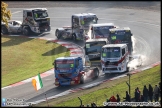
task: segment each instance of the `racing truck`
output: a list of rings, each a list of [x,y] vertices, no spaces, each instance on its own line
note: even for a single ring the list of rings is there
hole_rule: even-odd
[[[128,64],[136,63],[132,65],[136,65],[136,67],[141,66],[142,64],[142,60],[140,55],[136,55],[131,57],[130,59],[129,54],[129,53],[127,44],[106,44],[108,45],[104,45],[102,48],[101,54],[101,58],[102,72],[106,74],[113,73],[118,73],[127,72],[129,71],[129,67],[130,65]]]
[[[110,45],[111,44],[127,44],[129,53],[129,55],[132,55],[133,49],[133,44],[132,39],[133,33],[132,35],[131,31],[129,27],[124,27],[122,28],[114,28],[110,29],[109,36],[107,39],[108,39]]]
[[[67,39],[69,38],[75,41],[78,40],[83,40],[85,39],[85,35],[88,33],[90,24],[96,24],[98,20],[97,16],[95,14],[91,13],[81,13],[77,14],[73,14],[71,18],[71,26],[66,26],[59,28],[57,28],[55,32],[55,35],[59,40],[60,38]]]
[[[2,21],[1,24],[1,33],[3,34],[14,33],[23,34],[27,36],[31,34],[31,33],[40,34],[45,32],[49,32],[51,29],[50,23],[50,19],[48,15],[47,9],[45,8],[32,8],[30,9],[24,9],[23,12],[23,21],[21,22],[22,21],[12,20],[8,21],[8,28]]]
[[[85,48],[84,46],[85,51],[85,55],[89,61],[91,66],[96,66],[101,67],[101,61],[100,63],[101,57],[101,52],[102,46],[106,45],[108,43],[107,40],[108,39],[100,38],[98,39],[89,39],[85,41]]]
[[[82,84],[88,79],[96,79],[99,75],[99,69],[96,67],[92,67],[85,65],[87,66],[82,65],[84,64],[82,58],[80,57],[60,57],[56,59],[55,60],[53,64],[54,65],[55,79],[55,84],[56,86],[73,85],[78,84]]]
[[[91,24],[90,26],[90,30],[88,35],[90,36],[86,36],[86,40],[90,38],[91,39],[106,38],[108,38],[109,34],[109,29],[116,28],[117,26],[112,23],[100,23],[96,24]]]

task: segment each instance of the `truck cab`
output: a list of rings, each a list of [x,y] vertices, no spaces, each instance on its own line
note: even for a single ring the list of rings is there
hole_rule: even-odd
[[[43,33],[45,32],[49,32],[51,29],[50,22],[50,18],[49,16],[46,8],[32,8],[30,9],[24,9],[23,12],[23,23],[22,21],[23,33],[24,35],[28,35],[32,32],[36,33],[37,34]]]
[[[76,14],[72,15],[72,27],[74,31],[74,32],[78,32],[74,30],[80,29],[82,29],[86,32],[84,33],[87,34],[90,26],[92,24],[97,24],[98,20],[97,16],[95,14],[91,13],[79,13],[81,14]]]
[[[97,16],[95,14],[91,13],[80,13],[78,14],[73,14],[71,18],[71,26],[65,26],[61,28],[57,28],[55,32],[55,34],[58,39],[62,38],[65,39],[69,38],[75,40],[73,41],[80,40],[84,40],[84,37],[88,32],[90,24],[96,24],[98,20]]]
[[[90,29],[90,35],[91,39],[105,38],[108,38],[109,34],[109,29],[116,28],[116,26],[112,23],[99,23],[101,24],[97,23],[99,24],[91,24]]]
[[[82,59],[79,57],[61,57],[57,58],[54,62],[55,79],[56,77],[55,81],[55,85],[69,85],[75,83],[81,83],[78,81],[80,81],[78,76],[80,76],[80,73],[79,72],[83,70],[83,68]]]
[[[101,58],[101,54],[102,46],[106,45],[108,43],[107,40],[108,39],[101,38],[99,39],[90,39],[85,41],[85,48],[84,46],[85,52],[85,56],[87,56],[89,60],[91,66],[99,66],[100,68],[101,64],[101,61],[100,63]]]
[[[98,69],[94,67],[95,68],[87,68],[83,66],[83,61],[81,57],[60,57],[56,59],[55,60],[53,64],[54,65],[55,79],[55,85],[58,86],[69,85],[80,84],[84,83],[85,79],[89,77],[94,77],[94,78],[98,77],[99,73],[99,70]]]
[[[122,28],[116,28],[110,29],[110,32],[108,33],[110,33],[108,38],[107,38],[110,44],[127,44],[129,53],[129,55],[132,55],[133,49],[133,44],[132,39],[133,33],[132,35],[131,31],[129,27],[126,27]]]
[[[128,67],[127,67],[129,60],[128,52],[128,48],[127,44],[108,44],[106,45],[105,45],[102,47],[101,56],[102,72],[107,74],[108,73],[119,73],[128,71]]]

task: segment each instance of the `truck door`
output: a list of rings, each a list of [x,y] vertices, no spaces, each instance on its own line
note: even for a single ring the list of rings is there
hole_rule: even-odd
[[[72,33],[76,33],[74,32],[78,33],[80,29],[79,26],[80,28],[79,23],[79,17],[73,16],[72,17]]]
[[[121,62],[123,63],[127,63],[129,58],[128,55],[128,49],[129,48],[126,47],[122,48],[122,59],[125,55],[125,59]]]
[[[91,39],[94,39],[94,27],[92,25],[90,29],[91,29]]]
[[[27,12],[27,17],[25,19],[27,25],[34,25],[34,21],[33,17],[32,12]]]
[[[122,66],[120,67],[124,68],[124,66],[126,63],[126,58],[123,58],[125,59],[121,62]],[[121,52],[122,50],[122,59],[125,55],[125,48],[122,48]]]

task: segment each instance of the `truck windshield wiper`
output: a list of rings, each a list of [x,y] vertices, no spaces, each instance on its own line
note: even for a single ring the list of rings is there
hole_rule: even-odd
[[[93,42],[95,43],[90,43],[90,46],[93,46],[98,44],[98,42]]]
[[[99,35],[102,35],[104,38],[104,34],[98,30],[96,30],[95,33]]]

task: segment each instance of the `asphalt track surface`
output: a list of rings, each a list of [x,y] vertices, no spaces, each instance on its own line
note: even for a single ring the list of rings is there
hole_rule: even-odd
[[[61,7],[57,6],[53,7],[47,7],[49,14],[51,18],[51,24],[52,30],[50,34],[46,34],[40,37],[43,37],[55,39],[56,39],[55,34],[55,29],[59,27],[66,26],[70,26],[71,22],[71,15],[77,13],[91,12],[96,14],[97,15],[99,19],[99,23],[107,23],[111,22],[120,27],[130,27],[131,30],[134,35],[135,40],[134,41],[135,45],[134,48],[135,54],[139,54],[143,55],[143,59],[144,63],[143,66],[145,66],[149,65],[158,61],[160,61],[161,57],[160,58],[161,53],[160,46],[161,46],[160,35],[161,35],[160,28],[161,27],[160,23],[160,11],[154,10],[156,11],[144,10],[142,9],[137,7],[132,9],[122,8],[117,8],[117,6],[119,6],[114,3],[110,3],[109,6],[99,5],[95,6],[95,2],[93,2],[91,6],[85,6],[84,8],[84,5],[79,7],[71,6],[67,7],[65,6]],[[33,87],[31,83],[27,83],[20,86],[15,87],[2,90],[2,97],[9,98],[24,98],[30,102],[31,102],[46,98],[44,96],[44,92],[46,92],[46,96],[48,97],[53,96],[67,90],[80,87],[93,83],[107,79],[108,79],[118,75],[116,74],[108,76],[100,75],[99,79],[87,81],[85,84],[73,86],[67,86],[59,88],[54,86],[54,74],[47,77],[43,78],[44,87],[40,91],[36,92]],[[22,10],[25,8],[12,8],[14,7],[10,8],[13,14],[12,19],[15,20],[21,20],[22,22]],[[84,43],[80,41],[76,43],[79,45],[84,47]],[[41,5],[37,5],[38,8]],[[23,6],[26,8],[28,7]],[[71,40],[66,40],[69,41]]]

